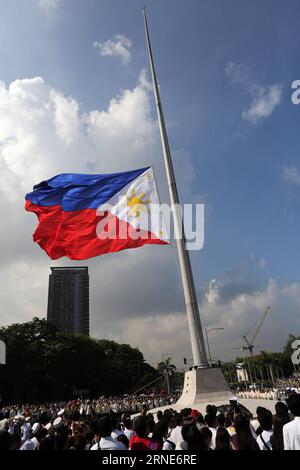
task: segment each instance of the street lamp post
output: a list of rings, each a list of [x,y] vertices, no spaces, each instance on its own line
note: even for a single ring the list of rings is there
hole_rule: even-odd
[[[213,331],[220,330],[224,330],[224,328],[223,327],[220,327],[216,328],[211,328],[209,329],[205,328],[206,339],[207,343],[209,358],[210,367],[212,367],[212,360],[211,355],[210,346],[208,338],[208,333],[212,332]]]

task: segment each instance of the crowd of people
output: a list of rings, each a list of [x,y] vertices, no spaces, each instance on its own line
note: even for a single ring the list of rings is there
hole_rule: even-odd
[[[142,398],[143,402],[136,416],[132,418],[130,412],[126,411],[117,413],[112,410],[111,400],[105,401],[111,406],[98,412],[94,401],[75,400],[68,403],[66,408],[59,408],[61,404],[52,404],[51,406],[27,407],[17,411],[17,407],[5,406],[0,412],[0,450],[63,450],[156,451],[167,451],[186,450],[194,452],[205,450],[209,451],[228,450],[300,450],[300,394],[292,393],[285,402],[280,401],[276,403],[274,417],[269,410],[259,406],[256,411],[256,418],[252,419],[237,402],[233,400],[225,414],[221,412],[213,405],[208,405],[203,415],[195,409],[186,408],[176,412],[171,406],[154,415],[146,402],[154,398],[154,403],[158,396]],[[122,403],[124,397],[119,399],[113,398],[112,403]],[[100,399],[96,401],[100,403],[105,399]],[[170,401],[172,397],[164,398]]]
[[[88,399],[78,399],[67,402],[55,402],[39,404],[21,405],[15,404],[1,405],[1,398],[0,401],[0,410],[3,413],[9,413],[9,418],[14,418],[21,415],[27,416],[41,414],[45,412],[54,417],[61,409],[74,412],[76,410],[82,416],[89,416],[105,414],[113,412],[117,415],[123,413],[135,414],[141,411],[142,405],[146,405],[149,410],[160,407],[169,406],[177,401],[178,395],[174,394],[165,393],[152,393],[148,394],[113,396],[109,397],[101,396],[97,399],[92,400]]]
[[[292,378],[278,379],[276,380],[273,387],[268,386],[261,383],[248,385],[249,386],[242,385],[235,388],[235,394],[239,397],[245,399],[258,399],[275,400],[279,400],[283,399],[287,396],[292,392],[300,394],[300,378],[290,377]]]

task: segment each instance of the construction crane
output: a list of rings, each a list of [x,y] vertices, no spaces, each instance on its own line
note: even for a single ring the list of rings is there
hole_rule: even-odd
[[[242,346],[239,348],[232,348],[235,349],[239,349],[243,351],[249,350],[250,356],[253,356],[254,343],[258,335],[267,316],[269,312],[271,307],[269,305],[264,312],[257,325],[257,327],[253,336],[249,341],[246,335],[242,336],[246,344],[246,346]]]

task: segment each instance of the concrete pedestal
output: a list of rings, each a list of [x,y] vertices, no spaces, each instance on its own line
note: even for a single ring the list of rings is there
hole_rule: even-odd
[[[178,406],[182,408],[187,407],[194,407],[194,405],[224,401],[224,403],[228,403],[229,398],[234,395],[227,384],[223,375],[219,368],[207,368],[203,369],[194,369],[185,373],[184,385],[182,394],[176,404],[176,408]]]

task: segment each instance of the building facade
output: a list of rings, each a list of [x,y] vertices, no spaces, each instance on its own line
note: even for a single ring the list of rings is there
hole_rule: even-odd
[[[51,267],[51,273],[49,277],[48,306],[47,315],[47,320],[55,324],[61,332],[72,334],[77,333],[89,336],[89,278],[88,267]]]

